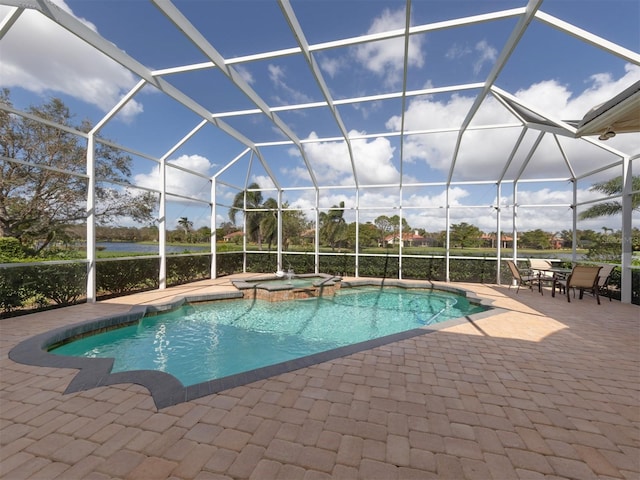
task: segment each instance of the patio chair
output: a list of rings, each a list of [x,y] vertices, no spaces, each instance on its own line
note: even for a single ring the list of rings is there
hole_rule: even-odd
[[[610,301],[612,301],[611,292],[609,286],[610,278],[615,265],[603,264],[599,273],[598,286],[599,294],[606,294]]]
[[[549,260],[534,258],[529,258],[530,269],[531,273],[539,276],[540,287],[545,282],[552,286],[554,281],[554,273],[549,271],[553,266]]]
[[[578,298],[582,299],[585,291],[589,291],[593,293],[596,298],[598,304],[600,304],[598,283],[599,273],[601,266],[592,266],[576,265],[566,279],[558,279],[553,283],[554,294],[556,286],[566,291],[567,299],[570,303],[570,290],[574,288],[574,299],[575,297],[575,289],[578,289],[580,293]]]
[[[521,273],[521,272],[513,260],[506,260],[509,267],[513,277],[517,284],[517,289],[516,293],[518,293],[521,285],[529,286],[532,291],[533,285],[536,284],[539,286],[539,276],[536,274],[531,274],[529,271],[525,274]],[[511,288],[511,285],[508,287]]]

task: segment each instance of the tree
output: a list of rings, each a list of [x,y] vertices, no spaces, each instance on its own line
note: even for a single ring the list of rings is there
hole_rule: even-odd
[[[193,222],[188,219],[188,217],[179,217],[181,218],[177,221],[178,225],[184,232],[187,236],[190,233],[193,227]]]
[[[260,225],[262,218],[263,212],[254,210],[261,208],[263,199],[262,194],[258,189],[261,187],[255,182],[249,185],[247,189],[240,192],[235,196],[232,207],[229,211],[229,217],[232,223],[236,224],[236,212],[241,211],[244,213],[246,225],[246,231],[248,239],[257,242],[260,249],[262,245],[262,239]]]
[[[378,227],[368,221],[367,223],[358,225],[359,229],[358,235],[359,237],[359,244],[361,248],[366,247],[376,247],[379,243],[380,236]],[[356,246],[355,229],[356,223],[354,222],[350,224],[349,223],[348,236],[349,245]]]
[[[405,218],[402,218],[402,222],[400,222],[400,215],[394,215],[390,217],[383,215],[376,218],[374,222],[380,233],[379,244],[384,245],[385,238],[390,234],[394,234],[394,244],[397,231],[398,244],[402,239],[402,233],[410,232],[411,228]],[[400,223],[402,223],[402,228],[400,228]]]
[[[63,238],[68,227],[87,221],[87,179],[80,175],[86,175],[86,143],[81,137],[55,127],[0,110],[0,155],[25,163],[0,160],[0,236],[16,237],[24,245],[33,246],[38,253],[58,238]],[[155,207],[155,196],[150,193],[133,194],[131,190],[114,186],[129,183],[131,158],[114,148],[96,141],[95,157],[96,161],[96,201],[94,212],[97,224],[107,224],[120,217],[128,217],[147,224],[152,218]],[[71,113],[61,100],[55,98],[40,106],[32,106],[26,111],[37,117],[84,132],[90,131],[91,126],[85,122],[78,126],[73,125]],[[11,106],[9,90],[5,89],[0,92],[0,102]]]
[[[612,201],[604,202],[596,204],[584,211],[579,216],[580,220],[590,219],[599,217],[616,215],[622,212],[622,201],[613,200]],[[609,180],[593,184],[589,190],[602,193],[610,196],[621,195],[623,186],[622,175]],[[640,193],[633,193],[631,201],[633,210],[640,210]],[[632,190],[636,192],[640,191],[640,176],[632,176]]]
[[[519,239],[519,243],[522,247],[536,249],[541,250],[550,248],[550,242],[551,234],[547,233],[540,229],[535,230],[521,233]]]
[[[271,250],[271,245],[277,243],[278,225],[278,204],[276,200],[272,198],[268,198],[261,207],[265,208],[270,210],[262,213],[259,227],[263,241],[268,242],[268,250]]]
[[[283,216],[282,226],[283,230],[283,247],[286,251],[293,240],[299,244],[300,237],[303,231],[309,228],[309,224],[303,212],[298,210],[283,210],[282,214]],[[285,203],[282,208],[288,208],[289,204]]]
[[[390,234],[394,232],[394,226],[390,218],[385,215],[381,215],[374,220],[374,223],[377,228],[379,232],[379,244],[383,246],[385,242],[385,238]]]
[[[341,201],[339,206],[334,205],[326,212],[321,212],[319,216],[320,224],[320,234],[323,240],[331,246],[332,250],[341,242],[346,241],[347,232],[346,223],[343,216],[344,212],[344,201]]]
[[[461,248],[478,246],[480,243],[482,235],[482,231],[474,225],[468,224],[465,222],[461,222],[463,223],[451,225],[450,230],[450,237],[451,243]]]
[[[188,242],[191,238],[191,232],[193,228],[193,222],[191,221],[186,217],[180,217],[177,223],[179,228],[181,229],[184,234],[184,241]]]
[[[559,234],[560,238],[563,240],[563,244],[564,248],[571,248],[573,245],[573,232],[570,230],[562,230]]]

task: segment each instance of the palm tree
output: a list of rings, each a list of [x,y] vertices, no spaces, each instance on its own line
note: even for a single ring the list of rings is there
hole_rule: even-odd
[[[257,242],[260,249],[262,244],[262,238],[260,228],[263,212],[255,211],[250,211],[253,209],[258,209],[262,207],[263,198],[261,191],[255,191],[260,188],[258,184],[254,182],[249,185],[247,189],[240,192],[234,197],[233,205],[229,212],[229,219],[235,224],[237,211],[244,212],[246,223],[247,235],[249,239]]]
[[[193,222],[189,220],[188,221],[188,217],[180,217],[180,218],[177,223],[182,228],[185,233],[185,235],[188,235],[191,230],[193,226]]]
[[[263,207],[270,210],[266,212],[262,212],[262,217],[260,223],[260,229],[263,240],[268,242],[268,250],[271,250],[271,245],[277,242],[278,224],[278,205],[276,200],[272,198],[269,198],[264,202]]]
[[[579,218],[582,220],[606,216],[616,215],[622,212],[622,202],[615,200],[613,201],[599,203],[592,206],[580,214]],[[600,192],[607,195],[621,195],[623,186],[622,176],[619,176],[603,182],[596,183],[591,186],[590,190]],[[633,193],[631,201],[633,210],[640,210],[640,193]],[[640,176],[633,176],[632,181],[632,191],[640,191]]]
[[[336,244],[346,239],[346,223],[343,217],[344,211],[344,201],[341,201],[339,206],[334,205],[328,212],[322,212],[319,216],[321,227],[320,232],[324,239],[331,247],[334,251]]]
[[[177,223],[180,228],[184,231],[185,237],[185,241],[189,241],[190,239],[190,234],[193,227],[193,222],[191,221],[186,217],[180,217]]]

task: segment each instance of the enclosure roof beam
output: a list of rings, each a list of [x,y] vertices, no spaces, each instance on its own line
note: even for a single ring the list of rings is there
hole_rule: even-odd
[[[0,21],[0,40],[3,38],[20,16],[24,10],[24,8],[18,7],[12,7],[8,14]]]
[[[283,120],[272,111],[265,101],[259,96],[237,70],[227,63],[223,57],[192,23],[168,0],[152,0],[158,9],[181,31],[185,34],[187,38],[211,60],[229,80],[253,102],[276,126],[279,130],[297,146],[306,164],[313,183],[317,185],[316,179],[307,161],[306,155],[297,136]],[[272,177],[273,183],[277,183],[276,178]],[[262,163],[264,164],[263,157],[259,155]]]
[[[400,167],[399,178],[399,183],[400,189],[402,189],[403,177],[404,155],[404,143],[405,118],[407,98],[406,94],[408,70],[409,48],[409,42],[410,38],[408,33],[410,28],[411,0],[406,0],[405,15],[405,31],[407,32],[404,37],[404,47],[402,91],[401,101],[400,150],[400,154],[399,163]],[[402,248],[402,242],[400,242],[400,248]]]
[[[540,7],[543,0],[530,0],[495,63],[485,82],[481,91],[476,97],[473,104],[462,123],[460,129],[454,150],[448,177],[449,182],[452,178],[463,135],[475,115],[495,82],[497,78],[533,19],[535,18],[535,13]]]
[[[160,159],[165,160],[184,144],[191,138],[202,128],[208,123],[207,120],[203,120],[179,141],[170,148]]]
[[[557,29],[594,46],[636,65],[640,65],[640,53],[632,51],[605,39],[557,18],[542,11],[538,11],[535,15],[536,19],[541,21]]]
[[[520,134],[513,148],[510,153],[509,157],[501,173],[498,177],[497,183],[500,184],[505,180],[505,176],[510,166],[513,161],[518,150],[528,130],[526,127],[522,129]]]
[[[126,95],[122,97],[114,107],[99,121],[96,124],[89,132],[90,135],[94,135],[98,133],[103,127],[106,123],[112,119],[146,84],[146,80],[141,79]]]
[[[326,104],[329,108],[336,123],[341,132],[347,148],[355,183],[358,186],[358,178],[352,146],[347,130],[337,109],[328,87],[318,65],[310,51],[308,42],[294,12],[292,7],[288,0],[279,0],[280,7],[293,33],[305,59],[318,86],[325,100]],[[313,175],[311,169],[309,174]]]
[[[441,87],[437,87],[415,90],[411,90],[404,92],[405,97],[419,96],[468,90],[479,89],[483,87],[484,83],[467,84]],[[368,102],[374,102],[393,99],[403,98],[403,91],[394,92],[381,94],[358,97],[353,97],[333,100],[333,105],[337,106]],[[271,107],[271,111],[275,112],[288,111],[295,111],[313,108],[328,107],[327,101],[319,101],[300,104],[293,104]],[[213,118],[222,118],[235,116],[252,115],[261,113],[261,110],[257,109],[250,109],[213,113]]]
[[[207,120],[239,142],[251,148],[256,148],[252,141],[221,120],[213,118],[210,112],[178,89],[163,79],[155,77],[150,70],[84,24],[70,14],[48,0],[3,0],[4,4],[33,9],[44,15],[124,67],[201,117]]]
[[[541,131],[534,142],[520,168],[514,179],[515,182],[519,182],[521,177],[538,147],[544,136],[545,132]]]

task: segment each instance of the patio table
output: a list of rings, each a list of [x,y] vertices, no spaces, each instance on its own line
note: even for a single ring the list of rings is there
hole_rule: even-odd
[[[574,270],[570,268],[550,268],[545,270],[553,273],[552,297],[555,297],[556,284],[559,279],[564,279]]]

